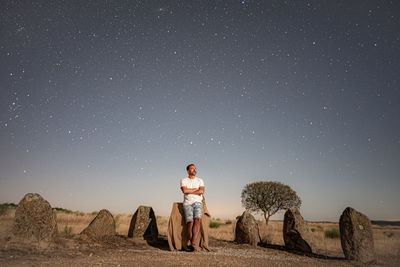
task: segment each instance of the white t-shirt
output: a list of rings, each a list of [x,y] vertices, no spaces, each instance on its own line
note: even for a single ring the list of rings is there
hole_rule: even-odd
[[[185,187],[189,189],[197,188],[195,189],[197,189],[202,186],[204,187],[204,183],[202,179],[198,177],[196,177],[192,179],[188,177],[181,179],[180,183],[180,187],[184,186]],[[195,202],[202,202],[203,196],[204,195],[188,194],[184,194],[183,206],[184,205],[190,205],[194,203]]]

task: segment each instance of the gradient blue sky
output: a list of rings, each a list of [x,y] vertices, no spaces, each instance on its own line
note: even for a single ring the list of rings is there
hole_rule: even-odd
[[[187,176],[185,168],[188,163],[196,164],[199,176],[205,181],[205,194],[212,217],[232,218],[242,213],[240,194],[245,184],[257,181],[279,181],[291,186],[302,199],[301,213],[305,219],[338,221],[341,212],[350,205],[373,219],[399,219],[400,159],[399,88],[400,66],[400,3],[396,1],[77,1],[16,1],[4,0],[0,5],[0,202],[18,202],[27,192],[38,192],[54,206],[75,210],[90,211],[106,208],[113,212],[133,213],[139,205],[151,205],[158,215],[169,215],[172,203],[183,199],[178,180]],[[282,219],[282,213],[272,218]]]

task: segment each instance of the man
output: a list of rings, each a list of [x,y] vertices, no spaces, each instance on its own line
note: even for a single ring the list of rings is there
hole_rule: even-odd
[[[199,247],[197,247],[197,239],[199,238],[201,221],[203,212],[202,205],[203,196],[204,192],[204,183],[202,179],[196,176],[197,171],[194,164],[189,164],[186,168],[188,173],[188,177],[181,179],[180,184],[182,192],[184,193],[183,208],[189,236],[189,239],[191,243],[191,250],[199,251]]]

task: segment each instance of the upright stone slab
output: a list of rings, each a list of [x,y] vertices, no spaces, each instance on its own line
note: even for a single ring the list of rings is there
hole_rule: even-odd
[[[314,244],[313,234],[301,215],[298,209],[294,208],[290,208],[285,212],[283,226],[283,236],[285,244],[287,248],[304,252],[308,253],[312,253]]]
[[[254,246],[258,246],[257,245],[260,241],[259,230],[257,222],[253,216],[248,212],[246,211],[245,210],[238,220],[236,225],[235,236],[235,242],[245,244],[250,244]]]
[[[343,212],[340,218],[339,225],[340,229],[341,243],[344,254],[346,259],[358,261],[365,263],[371,262],[375,261],[374,250],[374,246],[372,230],[371,223],[367,216],[361,213],[350,207],[347,207]]]
[[[154,241],[158,239],[158,231],[155,214],[152,207],[144,206],[139,206],[132,218],[131,221],[128,233],[128,237],[132,237],[141,238],[146,239],[144,240]]]
[[[116,235],[116,228],[115,221],[112,214],[107,210],[103,208],[97,215],[90,223],[90,224],[80,233],[85,235],[96,239],[97,238],[101,238],[107,236],[112,236]]]
[[[15,213],[13,228],[12,232],[16,236],[26,238],[33,238],[39,241],[43,240],[48,241],[53,241],[57,234],[58,230],[56,219],[56,215],[48,201],[47,201],[40,195],[36,193],[27,193],[24,197],[19,203]]]

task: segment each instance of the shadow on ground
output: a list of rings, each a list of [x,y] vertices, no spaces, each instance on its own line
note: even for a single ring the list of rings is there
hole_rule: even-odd
[[[154,241],[148,240],[146,241],[148,245],[158,249],[166,251],[170,251],[170,250],[167,238],[166,236],[159,235],[158,239]]]
[[[322,259],[335,260],[347,260],[343,257],[336,257],[328,256],[320,254],[314,253],[309,253],[295,250],[289,249],[282,245],[278,245],[262,243],[257,244],[261,247],[278,250],[284,251],[298,255],[306,256],[314,258]]]

